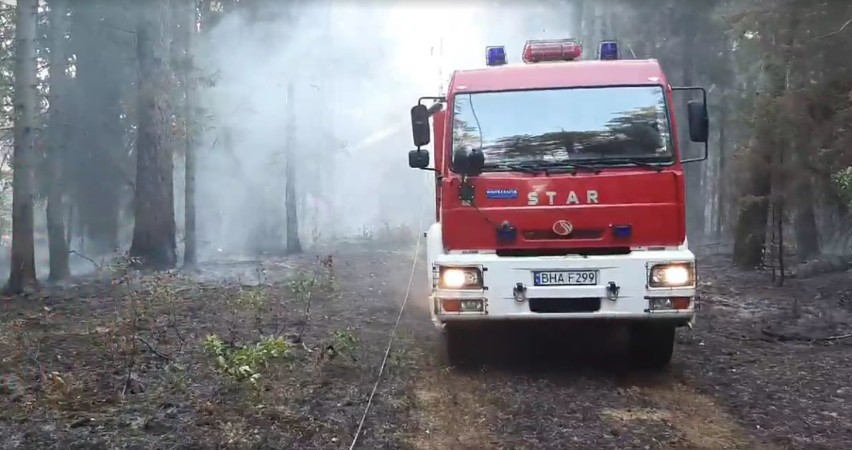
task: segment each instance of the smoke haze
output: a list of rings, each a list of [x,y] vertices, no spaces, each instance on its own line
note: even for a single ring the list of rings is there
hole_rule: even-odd
[[[287,141],[287,86],[292,83],[296,126],[295,142],[302,242],[310,245],[314,240],[355,235],[385,226],[416,226],[425,200],[427,212],[432,210],[431,173],[415,171],[406,166],[407,151],[412,148],[408,110],[420,96],[439,95],[454,69],[484,67],[484,50],[487,45],[505,45],[511,62],[517,62],[525,39],[566,36],[566,30],[549,30],[536,10],[517,7],[500,9],[499,14],[481,2],[453,6],[440,2],[436,5],[338,2],[301,8],[296,14],[282,10],[265,11],[261,21],[244,14],[230,14],[205,37],[199,48],[202,72],[217,74],[216,86],[204,91],[203,100],[210,123],[199,149],[199,238],[210,250],[243,248],[266,223],[283,223],[284,152]]]

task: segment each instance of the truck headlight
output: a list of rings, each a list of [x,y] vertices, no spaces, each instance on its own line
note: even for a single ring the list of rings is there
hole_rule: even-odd
[[[694,265],[690,263],[677,263],[673,264],[659,264],[651,267],[649,275],[649,287],[686,287],[693,286],[695,282],[695,272]]]
[[[482,274],[479,268],[472,267],[441,267],[439,273],[439,287],[443,289],[482,289],[483,285]]]

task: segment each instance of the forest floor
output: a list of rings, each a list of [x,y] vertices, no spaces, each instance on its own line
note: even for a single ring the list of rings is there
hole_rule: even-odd
[[[333,253],[203,264],[198,274],[136,277],[114,267],[112,275],[93,276],[69,286],[46,288],[36,296],[0,300],[0,448],[150,448],[173,449],[228,448],[348,448],[365,407],[409,281],[413,248],[389,249],[363,243],[338,246]],[[384,374],[357,447],[365,449],[618,448],[745,449],[768,448],[842,449],[852,443],[852,385],[852,338],[839,337],[852,331],[852,279],[847,272],[788,282],[775,288],[766,273],[741,273],[731,269],[721,256],[701,259],[702,307],[695,329],[680,331],[673,365],[661,374],[636,373],[623,365],[622,345],[592,344],[580,335],[561,342],[520,335],[489,341],[499,353],[475,370],[443,367],[438,356],[438,335],[428,319],[422,262]]]

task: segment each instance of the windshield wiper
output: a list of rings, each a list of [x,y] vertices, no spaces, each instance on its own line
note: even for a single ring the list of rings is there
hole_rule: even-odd
[[[483,166],[483,171],[492,172],[497,172],[514,171],[527,173],[531,173],[535,174],[543,171],[542,169],[539,169],[530,165],[508,164],[494,164],[492,165],[487,165]]]
[[[604,159],[594,162],[595,166],[605,165],[633,165],[638,167],[642,167],[652,169],[658,172],[662,172],[663,167],[657,164],[654,164],[634,159],[626,158],[614,158],[610,159]]]
[[[554,173],[556,171],[560,171],[565,170],[575,172],[579,169],[598,174],[602,171],[599,168],[584,164],[580,164],[573,162],[563,161],[565,162],[558,162],[555,161],[551,162],[542,162],[534,164],[533,167],[535,167],[544,170],[546,174]]]

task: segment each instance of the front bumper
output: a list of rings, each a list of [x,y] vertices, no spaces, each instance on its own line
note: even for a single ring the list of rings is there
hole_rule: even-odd
[[[677,325],[691,325],[697,306],[696,283],[689,287],[667,288],[656,288],[648,286],[648,269],[655,264],[694,262],[694,255],[688,250],[635,251],[627,255],[601,256],[513,257],[500,257],[494,254],[442,254],[434,262],[434,266],[479,267],[482,271],[484,288],[479,290],[461,290],[439,289],[437,279],[433,279],[433,288],[429,298],[432,317],[436,325],[458,321],[527,320],[647,320],[671,322]],[[573,270],[598,270],[597,284],[589,286],[535,286],[533,279],[533,270]],[[477,302],[481,303],[481,308],[473,307]]]

